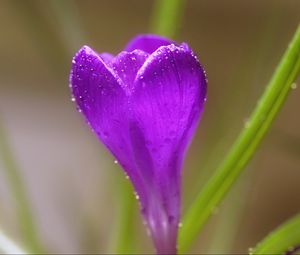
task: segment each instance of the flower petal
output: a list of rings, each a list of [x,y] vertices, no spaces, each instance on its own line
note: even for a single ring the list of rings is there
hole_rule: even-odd
[[[138,71],[148,57],[150,55],[140,50],[135,50],[131,52],[124,51],[119,54],[112,60],[111,65],[114,71],[122,81],[122,83],[126,86],[122,88],[129,94],[130,94],[133,88],[133,82],[135,79]]]
[[[84,46],[76,55],[73,60],[73,64],[70,79],[72,91],[79,109],[84,115],[88,123],[100,139],[112,153],[125,170],[131,179],[136,189],[140,195],[144,194],[144,183],[140,179],[140,174],[137,172],[134,160],[132,158],[132,150],[129,137],[129,113],[128,98],[122,87],[124,87],[122,81],[113,70],[106,65],[100,56],[89,47]]]
[[[98,55],[100,56],[100,57],[104,62],[107,66],[110,66],[112,61],[113,60],[115,56],[109,53],[105,52],[102,53]]]
[[[140,35],[130,42],[126,49],[131,52],[124,51],[115,57],[107,53],[98,54],[85,45],[74,57],[70,79],[72,91],[80,111],[82,111],[87,121],[100,139],[117,159],[130,178],[139,196],[142,207],[142,212],[149,226],[158,253],[176,254],[176,243],[180,211],[180,179],[182,163],[186,149],[192,137],[202,112],[206,94],[206,81],[204,72],[197,59],[186,43],[176,47],[171,40],[155,35]]]
[[[132,51],[136,49],[139,49],[144,51],[150,54],[157,50],[159,47],[169,45],[175,42],[167,38],[158,35],[150,34],[142,34],[135,37],[129,42],[125,48],[126,51]]]
[[[125,94],[120,84],[121,82],[111,69],[107,66],[99,55],[90,48],[85,45],[76,55],[73,60],[72,72],[70,77],[73,94],[80,111],[82,111],[88,122],[92,128],[104,143],[113,151],[117,150],[118,147],[117,140],[113,138],[115,131],[120,130],[121,126],[118,121],[120,118],[120,113],[126,120],[126,113],[124,116],[126,105]],[[113,118],[116,121],[112,121]]]
[[[153,154],[159,153],[162,158],[166,159],[174,153],[170,149],[178,146],[181,150],[185,149],[188,142],[197,124],[204,105],[206,94],[206,81],[205,74],[196,57],[186,44],[179,47],[174,45],[162,47],[152,54],[147,60],[138,72],[135,83],[135,92],[133,97],[135,116],[143,129],[150,148]]]
[[[161,47],[150,56],[138,72],[135,82],[135,90],[132,96],[132,106],[134,118],[140,130],[143,130],[143,134],[150,156],[153,160],[155,191],[153,196],[157,196],[153,212],[150,207],[146,216],[150,222],[157,226],[149,229],[160,229],[157,227],[158,221],[162,222],[163,217],[167,221],[166,226],[160,226],[162,232],[156,241],[161,243],[165,236],[168,228],[177,230],[180,213],[180,173],[182,162],[187,146],[190,142],[200,117],[204,105],[206,93],[206,81],[204,72],[198,61],[192,51],[185,44],[179,47],[172,45]],[[135,140],[139,140],[141,138],[132,136],[132,143],[135,144]],[[155,219],[159,213],[161,219]],[[163,209],[158,213],[159,207]]]

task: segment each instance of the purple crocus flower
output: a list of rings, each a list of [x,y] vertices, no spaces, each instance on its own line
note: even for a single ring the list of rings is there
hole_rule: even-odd
[[[142,214],[148,226],[158,254],[175,254],[178,228],[180,217],[180,194],[181,172],[184,155],[194,133],[202,112],[206,95],[206,80],[204,71],[197,58],[187,44],[183,43],[179,45],[169,39],[154,35],[139,35],[129,42],[124,51],[115,56],[108,53],[99,54],[87,46],[83,46],[74,57],[70,79],[71,88],[78,107],[93,130],[118,161],[132,182],[140,201]]]

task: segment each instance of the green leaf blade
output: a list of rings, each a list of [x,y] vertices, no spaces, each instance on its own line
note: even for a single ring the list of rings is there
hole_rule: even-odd
[[[224,161],[220,165],[215,174],[199,194],[195,202],[185,216],[179,237],[179,246],[180,252],[185,252],[199,233],[214,209],[221,201],[237,179],[254,154],[271,125],[274,119],[285,101],[293,83],[300,71],[300,26],[298,26],[296,33],[266,89],[245,127],[232,147]]]
[[[300,213],[293,218],[284,223],[272,232],[257,245],[254,249],[250,249],[249,253],[250,255],[263,254],[284,254],[295,247],[300,245]]]

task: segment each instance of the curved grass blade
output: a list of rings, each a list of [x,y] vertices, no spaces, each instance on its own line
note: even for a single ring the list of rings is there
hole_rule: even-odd
[[[0,230],[0,253],[3,254],[27,254],[27,252],[26,252],[22,249],[9,238],[3,233]]]
[[[250,118],[226,157],[214,175],[199,194],[195,201],[183,220],[183,226],[179,234],[179,252],[186,252],[216,207],[222,200],[226,194],[238,178],[241,173],[256,151],[258,146],[269,129],[274,119],[284,103],[291,88],[300,71],[300,26],[298,26],[295,35],[280,62],[273,76]]]
[[[293,254],[292,251],[300,245],[300,214],[296,215],[296,216],[284,223],[264,238],[254,249],[250,249],[249,252],[250,255],[261,254]]]
[[[11,150],[5,133],[2,126],[0,126],[0,158],[2,159],[6,176],[10,185],[11,190],[16,202],[16,209],[19,221],[20,221],[23,238],[28,249],[32,252],[40,253],[42,249],[38,235],[37,227],[35,221],[33,217],[30,203],[28,199],[26,189],[23,182],[21,175],[20,169],[18,167]]]

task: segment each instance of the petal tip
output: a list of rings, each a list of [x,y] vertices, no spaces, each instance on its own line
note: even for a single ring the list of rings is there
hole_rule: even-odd
[[[131,40],[130,40],[125,48],[126,51],[132,51],[136,49],[139,49],[144,51],[150,54],[154,52],[156,50],[161,46],[171,44],[176,42],[174,41],[162,36],[154,34],[140,34],[136,36]]]

